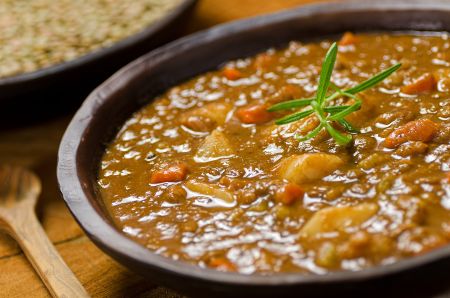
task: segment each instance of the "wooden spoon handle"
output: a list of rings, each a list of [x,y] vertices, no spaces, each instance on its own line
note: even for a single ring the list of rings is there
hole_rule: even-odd
[[[34,212],[26,212],[27,218],[23,216],[17,217],[10,224],[10,232],[19,244],[26,255],[52,295],[54,297],[73,297],[80,298],[89,296],[76,277],[61,257],[47,236],[36,216]]]

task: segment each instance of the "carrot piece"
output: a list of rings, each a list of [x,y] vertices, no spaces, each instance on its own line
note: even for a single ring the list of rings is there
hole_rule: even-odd
[[[436,89],[437,82],[436,81],[435,77],[430,73],[426,73],[420,77],[416,80],[410,84],[403,86],[401,89],[402,92],[408,94],[418,94],[420,93],[432,91]]]
[[[268,103],[273,104],[278,103],[284,101],[290,100],[301,97],[302,93],[302,89],[300,87],[292,85],[284,85],[274,94],[269,97],[267,101]]]
[[[238,118],[242,123],[251,124],[261,124],[271,120],[273,115],[269,112],[267,110],[267,106],[264,104],[251,104],[253,105],[249,105],[239,108],[236,113],[236,114]]]
[[[275,201],[280,202],[285,205],[291,205],[295,203],[297,201],[303,198],[304,194],[304,192],[302,188],[298,185],[294,183],[288,183],[278,190],[275,195]]]
[[[448,172],[446,176],[447,183],[449,183],[450,185],[450,172]]]
[[[426,142],[430,141],[438,130],[439,126],[438,124],[428,119],[419,119],[417,120],[411,121],[395,129],[384,141],[384,145],[389,148],[395,148],[399,145],[406,142],[411,141],[419,141]]]
[[[258,69],[265,69],[269,67],[273,64],[274,60],[274,56],[266,53],[262,53],[257,56],[254,61],[254,66]]]
[[[213,257],[209,262],[209,266],[221,271],[225,271],[232,272],[236,271],[236,269],[235,265],[228,260],[222,257]]]
[[[343,46],[355,44],[358,40],[358,39],[354,34],[350,32],[346,32],[341,38],[338,44]]]
[[[229,67],[225,67],[222,72],[225,77],[229,80],[236,80],[242,78],[243,76],[242,72],[234,68]]]
[[[150,181],[152,183],[175,182],[184,180],[186,177],[188,172],[188,168],[186,164],[182,162],[178,162],[169,165],[163,169],[153,172],[151,176]]]

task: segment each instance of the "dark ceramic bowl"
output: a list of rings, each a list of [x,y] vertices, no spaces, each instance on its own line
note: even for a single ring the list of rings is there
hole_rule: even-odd
[[[8,110],[8,114],[18,111],[22,115],[25,110],[44,113],[49,109],[55,109],[55,107],[65,107],[72,101],[80,102],[80,98],[84,98],[89,91],[106,79],[121,67],[145,53],[177,37],[183,31],[185,23],[197,0],[183,0],[174,9],[157,21],[151,24],[138,33],[119,41],[111,46],[88,53],[76,59],[51,66],[32,72],[5,78],[0,78],[0,103],[2,107],[0,116],[3,116],[2,111]]]
[[[450,263],[450,246],[390,265],[373,268],[358,272],[339,272],[326,275],[278,274],[271,276],[225,273],[199,267],[159,256],[131,240],[114,227],[96,191],[96,175],[99,161],[106,144],[112,139],[120,126],[137,109],[168,88],[203,72],[216,68],[225,61],[254,54],[269,47],[284,45],[291,40],[308,40],[341,33],[347,30],[356,31],[391,31],[403,30],[450,31],[450,1],[364,1],[331,3],[305,6],[296,9],[227,24],[177,40],[136,60],[122,69],[91,93],[73,119],[64,136],[59,150],[58,179],[63,196],[70,210],[91,239],[106,253],[125,266],[141,274],[153,282],[196,296],[214,297],[219,296],[266,296],[279,297],[304,295],[304,297],[319,296],[330,294],[352,296],[364,294],[370,296],[381,291],[385,295],[395,294],[399,297],[417,297],[417,293],[431,296],[430,291],[437,291],[448,286],[447,273]]]

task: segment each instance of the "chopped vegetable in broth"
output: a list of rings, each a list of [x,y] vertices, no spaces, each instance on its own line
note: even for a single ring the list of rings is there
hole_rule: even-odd
[[[219,69],[196,77],[169,90],[135,113],[124,125],[105,151],[98,173],[98,187],[108,210],[117,227],[128,236],[157,254],[206,267],[245,274],[260,273],[297,272],[321,274],[339,270],[361,270],[369,267],[388,264],[419,255],[448,244],[450,236],[450,41],[447,33],[415,35],[411,34],[358,34],[346,33],[337,44],[337,58],[330,77],[330,87],[322,90],[322,64],[327,53],[333,46],[330,40],[313,43],[290,42],[286,48],[268,50],[253,57],[228,62]],[[343,92],[398,64],[402,64],[371,88],[346,96]],[[271,108],[291,100],[312,98],[306,105],[278,110]],[[290,114],[306,111],[310,106],[314,110],[293,118],[286,124],[277,121]],[[322,115],[316,113],[320,95],[328,104]],[[347,113],[332,117],[359,100],[360,104]],[[327,126],[321,117],[331,117]],[[330,98],[336,89],[339,94]]]

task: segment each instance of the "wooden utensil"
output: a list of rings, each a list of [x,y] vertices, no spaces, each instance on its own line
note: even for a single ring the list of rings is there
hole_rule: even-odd
[[[75,276],[62,259],[46,235],[37,218],[35,211],[35,206],[39,195],[41,191],[41,184],[37,176],[28,170],[19,167],[9,166],[0,166],[0,229],[4,230],[13,237],[17,241],[50,292],[55,297],[90,297]]]

